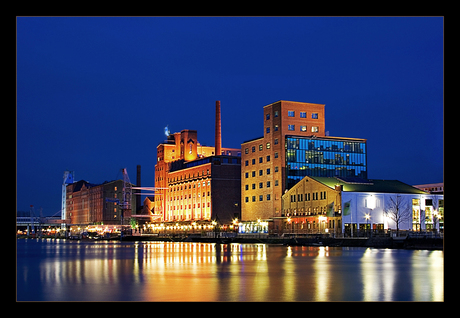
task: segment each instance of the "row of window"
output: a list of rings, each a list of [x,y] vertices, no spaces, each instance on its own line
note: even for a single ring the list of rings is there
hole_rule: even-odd
[[[307,112],[304,112],[300,111],[299,114],[300,118],[307,118]],[[295,117],[295,111],[288,111],[288,117]],[[318,119],[318,113],[311,113],[311,118],[314,119]],[[274,111],[274,117],[278,117],[278,111]],[[270,114],[266,114],[266,120],[269,120],[270,118]]]
[[[311,128],[311,132],[318,133],[319,131],[319,127],[317,126],[312,126]],[[307,126],[305,125],[300,125],[300,132],[306,132],[307,130]],[[293,124],[289,125],[288,126],[288,130],[291,131],[295,131],[295,125]],[[270,127],[266,127],[266,132],[267,134],[270,133]],[[278,131],[278,125],[275,125],[274,127],[274,131]]]
[[[170,197],[170,201],[177,200],[187,199],[187,195],[186,193],[183,197],[182,194],[179,198],[179,196]],[[206,196],[206,192],[202,192],[202,197],[207,197]],[[188,194],[188,199],[190,199],[192,198],[192,194]],[[210,195],[210,191],[208,191],[207,194],[208,198]],[[193,198],[195,199],[196,198],[196,194],[193,194]],[[198,192],[198,198],[200,198],[201,196],[200,192],[199,194]]]
[[[337,152],[360,153],[366,153],[366,143],[361,141],[342,141],[318,139],[314,139],[303,137],[287,137],[286,140],[286,145],[287,149],[307,150],[328,151]]]
[[[270,149],[271,146],[270,142],[267,142],[266,145],[266,149]],[[263,144],[258,145],[259,151],[262,151],[263,149]],[[256,151],[256,147],[254,146],[253,145],[251,150],[253,154]],[[249,148],[245,148],[245,154],[248,154],[249,152]]]
[[[302,112],[298,112],[300,113],[300,118],[307,118],[307,114],[308,113],[300,111]],[[288,111],[288,117],[295,117],[295,111]],[[318,113],[311,113],[311,118],[314,119],[318,119]]]
[[[300,202],[304,201],[304,197],[305,199],[305,201],[310,201],[310,199],[314,201],[318,200],[318,193],[320,196],[319,200],[325,200],[326,198],[326,191],[321,191],[321,192],[305,193],[305,196],[304,195],[304,194],[295,194],[290,196],[290,202]]]
[[[267,181],[266,183],[266,187],[269,188],[271,187],[271,181]],[[262,189],[264,184],[264,182],[259,182],[259,189]],[[253,190],[256,189],[256,183],[254,183],[253,182],[252,187]],[[249,190],[249,184],[246,184],[245,186],[245,190]],[[275,180],[275,186],[278,186],[278,180]]]
[[[169,191],[172,192],[183,190],[190,189],[192,188],[192,184],[188,184],[188,188],[187,185],[176,186],[170,187]],[[193,189],[197,188],[195,187],[197,186],[198,188],[202,187],[200,186],[205,187],[207,183],[207,185],[210,186],[210,180],[206,181],[196,183],[198,184],[193,183]]]
[[[193,205],[193,209],[198,208],[210,207],[210,202],[207,202],[205,207],[205,203],[204,202],[201,206],[200,203],[194,204]],[[187,205],[178,205],[177,208],[174,204],[174,206],[170,206],[170,209],[175,210],[183,210],[183,208],[187,209]],[[192,209],[192,204],[188,204],[188,209]]]
[[[266,162],[270,162],[270,155],[269,155],[267,156],[266,157]],[[259,163],[263,163],[263,157],[259,157]],[[255,165],[256,163],[256,159],[254,159],[256,158],[252,159],[252,165]],[[249,164],[249,160],[246,160],[245,162],[245,166],[248,166]]]
[[[312,126],[311,128],[311,132],[318,133],[319,131],[319,127],[315,126]],[[305,125],[300,125],[300,132],[306,132],[307,130],[307,126]],[[289,125],[288,126],[288,130],[291,131],[295,131],[295,125],[293,124]]]
[[[311,128],[311,132],[318,133],[319,131],[319,127],[317,126],[312,126]],[[305,125],[300,125],[300,132],[306,132],[307,130],[307,126]],[[289,125],[288,126],[288,130],[291,131],[295,131],[295,125],[293,124]],[[270,133],[270,127],[266,127],[266,132],[267,134]],[[274,131],[278,131],[278,125],[275,125],[274,130]]]
[[[354,153],[344,153],[324,151],[306,150],[300,150],[288,149],[286,152],[286,162],[310,163],[319,164],[342,165],[351,165],[366,166],[366,154]]]
[[[271,200],[271,196],[270,194],[266,194],[266,200],[269,201]],[[264,195],[259,195],[259,200],[257,201],[263,201],[264,199]],[[252,196],[252,200],[250,201],[255,202],[256,202],[256,196]],[[245,203],[248,203],[249,201],[249,197],[245,197]]]
[[[272,169],[268,168],[266,170],[266,175],[270,175],[271,174],[271,170]],[[252,177],[256,177],[256,171],[252,171],[251,174]],[[263,176],[263,169],[260,169],[259,172],[259,176]],[[245,178],[249,178],[249,172],[246,172],[245,174]],[[278,167],[275,167],[275,172],[278,172]]]

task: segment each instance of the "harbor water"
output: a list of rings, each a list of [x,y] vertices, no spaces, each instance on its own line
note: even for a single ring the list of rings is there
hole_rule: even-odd
[[[43,239],[17,239],[17,301],[272,301],[444,301],[444,251],[365,248],[361,247],[292,246],[262,244],[226,244],[179,242],[129,242],[107,241],[78,241]]]

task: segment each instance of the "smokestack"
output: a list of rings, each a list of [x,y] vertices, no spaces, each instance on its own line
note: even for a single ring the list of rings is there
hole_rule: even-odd
[[[221,137],[221,116],[220,101],[216,101],[216,111],[215,130],[215,155],[221,155],[222,142]]]
[[[136,182],[137,187],[141,187],[141,165],[137,165],[137,169]],[[136,197],[136,207],[135,214],[137,211],[137,209],[139,209],[141,205],[141,196],[140,194],[137,194]],[[137,193],[140,193],[141,190],[137,190],[136,189]]]

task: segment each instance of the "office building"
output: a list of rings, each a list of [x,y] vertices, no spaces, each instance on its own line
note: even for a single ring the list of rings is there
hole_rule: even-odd
[[[335,137],[327,136],[325,124],[325,104],[318,104],[287,101],[282,100],[268,105],[263,108],[264,136],[242,143],[241,172],[242,221],[264,220],[281,216],[282,202],[282,195],[305,176],[334,176],[367,178],[366,139]]]

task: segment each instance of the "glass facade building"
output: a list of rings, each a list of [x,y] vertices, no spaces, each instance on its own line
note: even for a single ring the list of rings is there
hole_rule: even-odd
[[[286,150],[286,189],[289,189],[306,176],[321,177],[357,177],[367,179],[367,157],[366,140],[360,139],[342,139],[322,137],[314,137],[286,136],[285,146]]]

